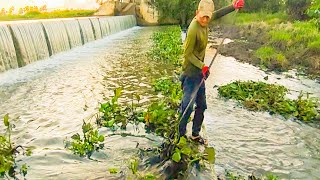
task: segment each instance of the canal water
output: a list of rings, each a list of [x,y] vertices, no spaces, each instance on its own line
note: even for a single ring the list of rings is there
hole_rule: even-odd
[[[156,27],[135,27],[86,44],[80,47],[74,48],[69,51],[56,54],[45,60],[35,62],[21,68],[9,70],[0,74],[0,115],[10,114],[11,121],[15,126],[13,133],[13,140],[18,145],[33,148],[32,157],[18,156],[20,165],[25,163],[29,166],[27,179],[124,179],[128,170],[129,160],[137,152],[136,147],[138,142],[140,147],[157,145],[160,141],[151,141],[145,138],[113,136],[105,138],[105,149],[93,155],[91,160],[73,155],[71,151],[65,149],[65,143],[74,133],[80,133],[83,120],[90,121],[93,115],[98,112],[99,104],[106,101],[112,95],[115,88],[122,87],[124,92],[121,101],[130,102],[134,93],[140,95],[142,104],[160,97],[152,91],[151,81],[166,73],[171,74],[172,68],[149,59],[145,53],[152,47],[151,34],[162,28]],[[251,65],[240,63],[231,57],[218,56],[211,70],[211,74],[206,83],[208,108],[205,117],[205,129],[210,144],[216,148],[216,172],[221,173],[226,169],[245,174],[272,172],[282,179],[318,179],[320,163],[320,129],[315,127],[289,120],[285,120],[279,116],[272,116],[267,113],[246,111],[235,103],[218,97],[217,86],[223,85],[235,80],[262,80],[267,74]],[[296,97],[300,90],[308,92],[313,96],[320,97],[320,85],[313,81],[297,77],[287,78],[283,75],[268,74],[269,78],[267,82],[281,84],[292,90],[290,97]],[[132,133],[144,134],[142,128],[135,128],[131,126],[127,130]],[[108,168],[117,167],[122,171],[115,175],[109,173]],[[211,60],[214,50],[208,48],[206,62]],[[104,134],[112,133],[101,127],[100,132]],[[4,131],[4,125],[0,124],[0,132]],[[153,139],[158,138],[148,134]]]

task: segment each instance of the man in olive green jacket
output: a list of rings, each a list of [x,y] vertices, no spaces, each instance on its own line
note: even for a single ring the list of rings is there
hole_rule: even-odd
[[[181,118],[179,129],[179,136],[185,136],[186,132],[186,127],[189,118],[192,112],[194,103],[196,103],[196,108],[193,121],[192,134],[191,139],[199,142],[205,145],[205,141],[199,134],[204,117],[204,112],[207,108],[205,90],[205,83],[202,83],[197,93],[195,98],[195,102],[191,102],[190,106],[188,108],[188,104],[190,103],[192,94],[196,91],[196,89],[202,81],[203,78],[207,79],[209,75],[209,67],[204,64],[204,60],[206,48],[208,41],[208,25],[211,19],[216,19],[237,9],[242,8],[244,4],[244,0],[237,0],[231,5],[214,12],[214,5],[212,0],[201,0],[199,4],[198,9],[195,17],[190,24],[184,46],[184,53],[183,72],[180,79],[182,83],[183,92],[183,96],[180,108]]]

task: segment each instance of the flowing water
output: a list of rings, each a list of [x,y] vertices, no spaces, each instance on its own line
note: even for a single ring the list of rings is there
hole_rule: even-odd
[[[17,59],[15,51],[13,42],[12,37],[9,30],[6,26],[2,25],[0,25],[0,67],[0,72],[2,72],[9,69],[16,68],[18,67]]]
[[[46,60],[38,61],[18,69],[12,69],[0,74],[0,117],[9,112],[12,121],[16,126],[13,132],[13,139],[16,144],[34,148],[32,156],[28,157],[22,157],[18,164],[26,163],[29,167],[27,179],[124,179],[127,170],[128,161],[136,152],[137,142],[140,147],[156,145],[158,141],[154,142],[144,138],[113,136],[105,138],[105,149],[92,155],[93,160],[81,158],[64,148],[64,140],[81,131],[82,119],[88,120],[98,111],[99,103],[105,102],[113,93],[113,88],[122,87],[125,95],[120,100],[129,102],[135,92],[142,97],[141,104],[160,97],[153,93],[151,86],[152,79],[159,78],[162,73],[172,73],[172,69],[164,65],[150,60],[145,54],[152,45],[150,37],[159,27],[150,27],[146,28],[136,27],[130,29],[84,45],[53,56]],[[207,81],[207,97],[208,107],[205,118],[206,129],[210,144],[216,148],[216,168],[219,173],[225,168],[244,173],[263,173],[269,170],[284,179],[316,179],[320,176],[319,172],[320,162],[320,130],[311,126],[302,124],[265,113],[248,111],[236,105],[236,103],[218,98],[216,86],[228,83],[234,80],[262,80],[267,74],[252,66],[240,63],[229,57],[218,56],[213,66],[211,75]],[[280,75],[270,74],[268,82],[282,84],[292,90],[292,97],[296,96],[300,90],[309,91],[313,96],[320,97],[320,85],[310,80],[291,78],[286,78]],[[120,28],[126,24],[116,25],[113,19],[100,20],[101,33],[112,33],[112,27]],[[107,170],[112,167],[119,167],[122,172],[112,176]],[[133,133],[144,134],[143,130],[129,126],[128,131]],[[104,134],[111,134],[107,129],[101,127],[100,132]],[[212,57],[214,51],[209,49],[207,61]],[[1,123],[0,131],[5,130]],[[150,135],[153,139],[157,137]]]

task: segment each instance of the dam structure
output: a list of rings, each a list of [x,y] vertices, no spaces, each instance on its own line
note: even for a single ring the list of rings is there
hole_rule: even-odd
[[[12,69],[18,68],[40,60],[46,59],[55,54],[69,50],[75,47],[81,46],[92,41],[98,40],[110,35],[133,27],[137,25],[136,17],[133,15],[127,15],[123,16],[99,16],[95,17],[73,18],[42,20],[11,21],[5,22],[0,22],[0,73]]]

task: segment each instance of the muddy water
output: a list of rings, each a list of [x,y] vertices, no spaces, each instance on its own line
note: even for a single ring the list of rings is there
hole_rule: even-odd
[[[284,119],[278,116],[272,116],[267,113],[259,112],[250,112],[238,106],[235,102],[229,101],[224,101],[217,96],[217,86],[225,85],[235,80],[246,80],[263,81],[269,83],[274,83],[286,86],[290,91],[289,98],[296,98],[301,90],[305,92],[309,92],[311,96],[320,98],[320,84],[302,77],[286,78],[291,76],[278,75],[276,74],[267,74],[257,68],[250,65],[237,62],[234,58],[230,57],[218,56],[213,65],[212,73],[207,82],[207,94],[208,107],[205,123],[210,144],[217,149],[216,164],[217,173],[223,173],[225,168],[243,174],[249,174],[253,173],[258,174],[272,172],[282,179],[320,179],[320,129],[315,127]],[[213,54],[213,50],[208,50],[208,55]],[[290,75],[295,76],[295,72],[289,72]],[[267,82],[262,78],[269,76]],[[211,59],[208,56],[206,60],[208,63]]]
[[[121,101],[129,102],[133,93],[139,93],[142,97],[141,104],[157,98],[158,95],[152,93],[150,86],[150,79],[157,78],[166,71],[171,72],[169,67],[151,61],[144,55],[151,45],[150,35],[159,28],[141,28],[137,27],[85,45],[65,53],[58,54],[49,59],[0,74],[0,113],[1,117],[8,112],[15,126],[12,139],[18,144],[35,148],[31,157],[21,157],[19,164],[27,163],[29,167],[27,179],[124,179],[130,157],[136,153],[136,146],[138,141],[140,147],[154,145],[158,143],[144,138],[113,136],[106,138],[104,150],[92,155],[93,160],[81,158],[64,148],[64,140],[81,131],[82,119],[89,120],[92,115],[98,111],[99,102],[103,102],[112,94],[112,90],[117,87],[123,87],[124,95]],[[258,174],[267,171],[271,171],[284,179],[317,179],[320,175],[318,170],[320,166],[319,141],[320,133],[319,129],[291,121],[284,121],[281,117],[271,116],[266,113],[249,112],[230,101],[225,101],[217,97],[217,91],[214,87],[236,80],[261,80],[267,75],[258,69],[246,64],[241,64],[230,58],[219,56],[214,64],[211,75],[207,81],[208,106],[205,123],[208,136],[211,145],[215,146],[217,152],[216,168],[220,173],[225,168],[244,173],[254,172]],[[309,80],[297,79],[293,78],[289,79],[283,76],[270,74],[268,82],[282,84],[293,90],[292,97],[296,96],[300,90],[308,91],[319,98],[319,85]],[[122,172],[111,176],[107,169],[112,167],[120,168]],[[134,133],[144,134],[143,130],[130,126],[127,131]],[[208,50],[207,62],[212,56],[214,51]],[[101,128],[101,133],[110,134],[109,130]],[[0,125],[1,132],[4,126]]]
[[[92,155],[93,160],[81,158],[64,148],[64,140],[81,131],[82,119],[88,121],[98,110],[99,103],[105,102],[107,98],[113,94],[113,88],[120,87],[124,88],[122,101],[130,101],[133,92],[140,95],[143,103],[157,97],[153,92],[150,83],[153,78],[157,78],[166,67],[162,67],[161,64],[150,61],[145,54],[151,45],[150,37],[157,28],[142,28],[136,27],[85,45],[67,52],[58,54],[47,60],[40,61],[22,68],[11,70],[0,74],[0,114],[2,118],[5,113],[10,113],[13,122],[16,126],[13,133],[13,138],[16,144],[34,148],[32,156],[24,158],[18,164],[26,163],[29,167],[27,179],[109,179],[113,177],[117,179],[123,177],[129,163],[127,161],[137,152],[136,147],[138,141],[140,147],[149,146],[155,143],[144,138],[114,136],[106,138],[105,145],[106,149]],[[107,169],[112,167],[119,168],[125,172],[111,176]],[[144,130],[138,133],[137,128],[129,127],[128,132],[144,134]],[[109,130],[101,128],[101,133],[110,134]],[[4,128],[1,122],[0,129],[2,133]]]

